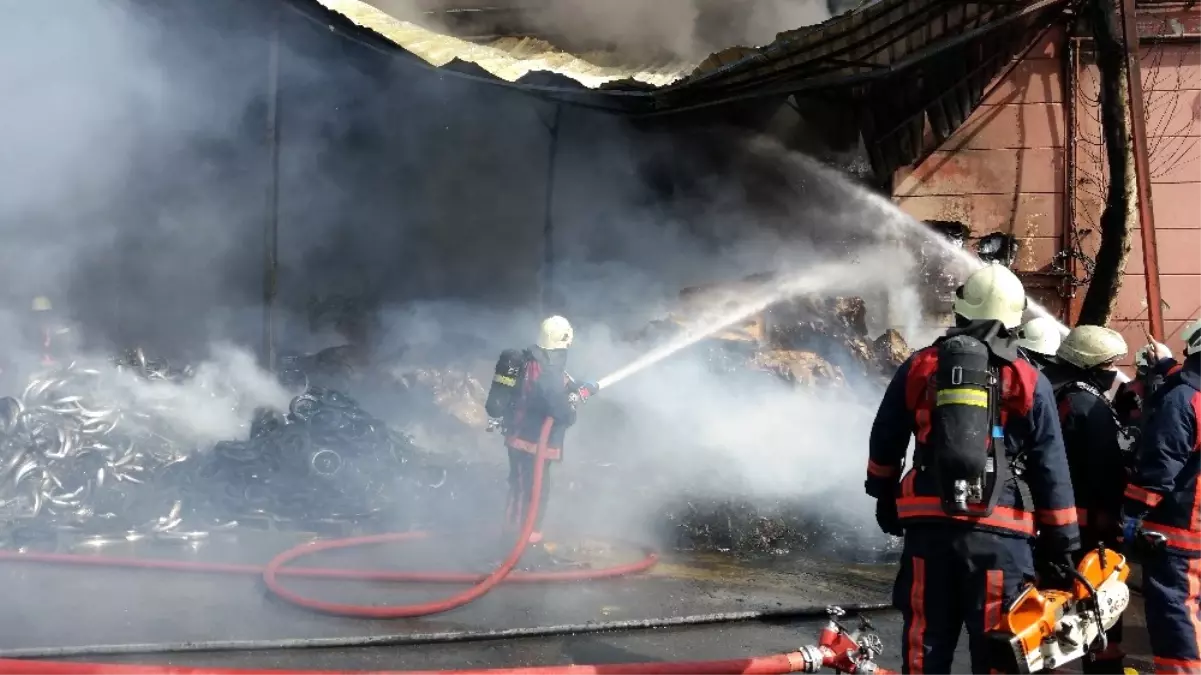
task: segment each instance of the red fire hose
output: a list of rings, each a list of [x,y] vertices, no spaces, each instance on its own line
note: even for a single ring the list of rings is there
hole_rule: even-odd
[[[609,568],[531,573],[511,572],[525,551],[538,514],[548,440],[554,421],[548,417],[541,429],[532,482],[532,492],[521,532],[513,548],[501,566],[488,575],[464,573],[416,572],[330,568],[284,568],[286,564],[298,558],[321,551],[420,539],[430,536],[425,532],[407,532],[313,542],[284,551],[265,566],[111,557],[98,557],[73,554],[0,552],[0,561],[36,563],[200,573],[262,575],[269,591],[288,602],[311,610],[348,617],[375,618],[415,617],[448,611],[474,601],[502,582],[524,583],[576,581],[618,577],[647,570],[658,562],[658,556],[650,551],[639,561]],[[471,588],[442,600],[404,606],[379,607],[323,602],[307,598],[285,588],[279,579],[285,576],[350,580],[425,583],[470,583]]]
[[[293,671],[247,669],[220,669],[161,665],[140,665],[38,661],[0,659],[0,675],[267,675],[283,675],[287,672],[308,675],[514,675],[518,674],[543,675],[569,674],[580,675],[628,675],[745,674],[778,675],[802,671],[803,663],[798,653],[762,657],[712,661],[635,663],[603,665],[571,665],[464,670],[393,671]]]
[[[264,566],[89,556],[69,554],[35,554],[0,552],[0,561],[27,562],[203,573],[240,574],[261,574],[268,589],[278,597],[303,608],[340,616],[370,618],[414,617],[448,611],[474,601],[502,582],[526,582],[567,581],[609,578],[647,570],[658,562],[657,554],[649,551],[642,560],[621,566],[592,570],[510,574],[526,549],[538,515],[549,435],[554,421],[548,418],[542,427],[537,450],[530,500],[520,535],[508,556],[496,570],[485,576],[461,573],[407,572],[326,568],[286,568],[287,563],[316,552],[425,538],[429,533],[417,532],[376,535],[308,543],[283,552]],[[398,671],[373,671],[373,675],[549,675],[559,673],[602,675],[755,673],[769,675],[797,672],[816,672],[798,652],[770,656],[708,661],[583,665],[462,670]],[[307,598],[284,587],[279,578],[285,576],[350,580],[474,584],[471,588],[442,600],[410,605],[382,607],[325,602]],[[123,675],[280,675],[287,671],[252,669],[220,669],[170,666],[0,659],[0,675]],[[349,671],[289,671],[313,675],[346,675]]]

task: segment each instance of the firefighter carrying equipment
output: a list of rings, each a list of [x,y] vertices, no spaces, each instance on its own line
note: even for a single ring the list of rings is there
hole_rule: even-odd
[[[993,653],[990,665],[994,672],[1023,673],[1045,672],[1084,657],[1091,651],[1102,652],[1107,650],[1106,631],[1114,627],[1129,604],[1130,592],[1126,582],[1130,570],[1126,558],[1114,550],[1103,548],[1086,553],[1071,575],[1076,579],[1070,590],[1047,590],[1029,586],[1006,608],[997,625],[987,636]]]
[[[1117,332],[1111,329],[1098,326],[1082,325],[1072,329],[1062,342],[1056,356],[1062,361],[1086,370],[1112,362],[1126,354],[1128,349],[1124,338]]]
[[[1059,323],[1050,317],[1036,317],[1019,327],[1016,333],[1018,346],[1030,352],[1046,356],[1055,356],[1062,341],[1063,337]]]
[[[998,430],[986,428],[988,440],[1004,450],[995,463],[997,493],[988,500],[994,507],[991,513],[948,514],[943,508],[939,489],[926,465],[937,401],[935,379],[940,370],[939,344],[917,351],[897,371],[884,394],[871,432],[865,492],[878,500],[895,500],[900,523],[906,527],[917,523],[954,524],[1013,537],[1030,538],[1037,533],[1049,550],[1072,551],[1079,545],[1079,534],[1070,477],[1054,398],[1049,381],[1011,348],[1012,344],[1000,337],[1001,324],[994,322],[977,322],[948,331],[947,338],[967,333],[987,345],[992,356],[988,367],[997,369]],[[902,479],[905,458],[911,436],[915,438],[915,464]]]
[[[555,421],[549,438],[547,455],[550,460],[560,460],[566,429],[576,421],[576,408],[571,399],[570,379],[563,368],[565,351],[531,348],[524,353],[529,357],[524,363],[510,417],[505,420],[505,443],[508,448],[533,454],[537,452],[537,445],[542,421],[549,417]]]
[[[560,350],[567,349],[572,345],[574,337],[574,330],[566,318],[556,315],[545,319],[540,326],[539,336],[536,344],[540,348],[546,350]]]
[[[507,421],[512,419],[514,408],[518,398],[518,385],[524,374],[525,364],[533,357],[525,350],[507,349],[501,353],[496,364],[493,377],[485,405],[486,412],[490,419],[490,429],[499,427],[507,431]]]
[[[998,484],[1007,478],[1003,431],[1000,420],[999,373],[990,364],[990,352],[986,344],[969,335],[957,335],[938,341],[934,382],[934,403],[930,413],[930,433],[921,455],[922,469],[931,473],[944,510],[948,515],[976,515],[987,518],[994,511],[1000,494]]]
[[[1020,280],[1011,270],[998,264],[989,264],[970,275],[958,289],[952,307],[954,313],[970,321],[991,320],[999,320],[1008,330],[1016,329],[1022,322],[1022,316],[1027,304],[1025,291]]]

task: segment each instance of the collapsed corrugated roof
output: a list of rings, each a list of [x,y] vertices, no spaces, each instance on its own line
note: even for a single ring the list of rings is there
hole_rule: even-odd
[[[591,90],[614,82],[636,82],[658,88],[676,82],[695,70],[697,64],[681,59],[666,59],[652,63],[634,63],[616,53],[603,51],[572,53],[538,37],[523,35],[500,36],[483,42],[466,39],[392,16],[370,2],[362,0],[315,0],[327,9],[343,16],[358,26],[372,31],[435,67],[443,67],[456,60],[477,65],[495,78],[512,83],[519,82],[533,71],[563,75]]]
[[[943,49],[1060,2],[1060,0],[997,0],[977,3],[946,0],[881,0],[818,24],[780,33],[774,42],[761,47],[732,47],[712,54],[696,64],[679,58],[637,63],[616,53],[600,51],[572,53],[540,38],[526,35],[501,36],[483,41],[469,40],[395,17],[364,0],[309,0],[436,67],[472,64],[499,81],[520,85],[540,73],[561,76],[586,89],[654,94],[678,93],[694,87],[729,92],[771,85],[785,92],[790,84],[836,86],[843,82],[858,81],[902,69]]]
[[[677,113],[741,102],[774,100],[777,104],[792,95],[838,90],[857,112],[845,124],[859,128],[876,176],[889,176],[894,168],[910,163],[942,142],[978,106],[989,83],[1029,46],[1041,31],[1062,17],[1065,0],[995,0],[965,3],[958,0],[879,0],[815,25],[779,33],[774,41],[762,47],[730,47],[693,63],[680,59],[634,60],[606,51],[567,51],[532,31],[521,35],[521,20],[511,21],[507,32],[464,30],[473,12],[462,12],[446,25],[455,24],[457,36],[393,16],[363,0],[291,0],[295,7],[377,48],[418,58],[428,65],[498,85],[514,87],[553,101],[639,116]]]

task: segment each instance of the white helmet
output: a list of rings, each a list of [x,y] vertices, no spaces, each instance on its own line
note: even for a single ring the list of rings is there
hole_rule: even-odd
[[[968,320],[998,320],[1009,329],[1017,328],[1021,323],[1023,312],[1026,306],[1026,298],[1023,285],[1014,273],[1007,268],[998,264],[990,264],[972,273],[958,290],[952,308],[954,313]]]
[[[52,305],[50,299],[44,296],[38,296],[33,299],[31,305],[32,311],[39,312],[49,311],[52,310]]]
[[[1063,340],[1057,353],[1059,359],[1083,369],[1089,369],[1113,361],[1127,353],[1127,346],[1123,337],[1117,332],[1111,329],[1098,326],[1084,325],[1073,328]]]
[[[572,327],[566,318],[557,315],[547,318],[541,323],[537,346],[545,350],[559,350],[569,348],[573,342],[574,332]]]
[[[1186,325],[1180,336],[1186,342],[1185,355],[1190,356],[1201,352],[1201,318]]]
[[[1048,317],[1037,317],[1023,324],[1017,331],[1017,345],[1029,351],[1048,356],[1055,356],[1063,338],[1058,321]]]
[[[1134,357],[1135,365],[1139,367],[1152,366],[1161,358],[1173,358],[1173,355],[1169,347],[1161,343],[1155,342],[1151,342],[1141,348],[1136,352]]]

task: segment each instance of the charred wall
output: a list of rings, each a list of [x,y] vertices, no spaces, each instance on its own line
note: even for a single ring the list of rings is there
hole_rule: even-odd
[[[1060,72],[1066,34],[1056,27],[1029,51],[1021,63],[995,84],[974,113],[935,152],[915,166],[899,169],[895,181],[894,198],[902,209],[921,220],[957,222],[967,226],[969,248],[982,236],[997,232],[1013,236],[1021,244],[1014,266],[1041,302],[1057,313],[1064,308],[1056,268],[1064,224],[1064,95]]]

